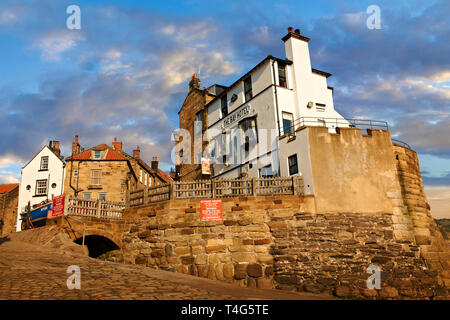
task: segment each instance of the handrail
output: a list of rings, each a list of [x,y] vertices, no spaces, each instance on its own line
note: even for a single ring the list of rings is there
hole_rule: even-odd
[[[399,145],[407,148],[412,150],[411,146],[408,144],[402,141],[396,139],[392,139],[391,137],[392,142]]]
[[[282,125],[280,126],[279,135],[288,134],[295,135],[295,130],[300,127],[305,126],[332,126],[336,128],[340,127],[355,128],[366,130],[367,129],[389,130],[388,124],[386,121],[366,119],[354,119],[340,118],[318,117],[301,117],[292,121],[291,124],[285,132],[284,128],[285,129]]]

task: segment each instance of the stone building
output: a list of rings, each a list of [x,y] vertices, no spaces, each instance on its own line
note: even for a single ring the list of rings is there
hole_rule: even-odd
[[[0,237],[5,236],[12,232],[15,232],[16,228],[15,224],[16,222],[17,211],[19,191],[19,184],[8,184],[4,185],[0,185]]]
[[[172,180],[169,175],[166,174],[158,168],[158,159],[154,157],[149,167],[141,158],[139,145],[134,151],[132,156],[124,152],[122,148],[123,144],[115,138],[112,147],[105,144],[101,144],[86,150],[82,148],[78,140],[78,136],[75,136],[75,140],[72,144],[72,156],[66,158],[66,168],[65,193],[88,199],[95,199],[112,201],[125,203],[126,199],[127,191],[166,183]]]

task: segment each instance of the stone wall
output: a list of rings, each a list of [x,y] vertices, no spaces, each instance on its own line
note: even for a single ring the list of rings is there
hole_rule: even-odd
[[[19,189],[19,185],[12,190],[0,195],[0,236],[4,236],[16,231],[16,227],[15,225],[17,217],[18,199]]]
[[[328,292],[340,297],[367,298],[392,298],[401,299],[442,297],[448,294],[438,282],[438,271],[430,268],[420,254],[420,247],[412,240],[397,239],[394,232],[395,226],[393,212],[377,213],[324,213],[316,212],[315,198],[311,196],[282,196],[276,197],[223,198],[223,222],[200,222],[200,200],[173,200],[154,205],[130,209],[124,211],[125,227],[122,250],[124,262],[157,268],[225,281],[242,286],[313,292]],[[365,284],[369,275],[366,271],[371,264],[381,267],[382,290],[369,290]]]
[[[274,241],[270,252],[274,258],[274,274],[275,286],[280,289],[313,292],[317,293],[326,291],[341,297],[366,298],[393,298],[397,299],[408,298],[428,298],[445,295],[445,291],[438,286],[437,271],[428,269],[426,264],[419,254],[419,247],[412,241],[395,239],[392,213],[375,214],[349,213],[327,213],[323,214],[297,211],[281,218],[272,217],[270,224]],[[366,283],[370,274],[365,272],[370,265],[377,265],[381,270],[381,290],[368,290]]]
[[[394,145],[393,147],[399,180],[401,187],[403,201],[411,221],[414,239],[420,250],[421,255],[425,260],[429,267],[439,272],[441,284],[450,288],[450,249],[431,214],[430,207],[427,201],[422,182],[418,158],[416,152],[402,146]]]
[[[311,207],[311,200],[306,204],[301,196],[281,196],[277,197],[256,197],[223,199],[223,222],[200,222],[200,200],[174,200],[155,205],[133,209],[128,209],[123,213],[126,224],[123,240],[123,253],[125,262],[148,265],[147,266],[230,282],[242,286],[273,288],[273,258],[270,252],[272,237],[269,225],[270,215],[276,216],[290,208]]]

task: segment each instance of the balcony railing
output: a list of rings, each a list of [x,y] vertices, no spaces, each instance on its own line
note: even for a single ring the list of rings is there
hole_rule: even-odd
[[[388,123],[384,121],[365,119],[351,119],[339,118],[317,117],[301,117],[291,122],[291,125],[285,128],[281,123],[279,136],[286,134],[295,135],[295,130],[303,126],[322,126],[332,128],[344,127],[345,128],[357,128],[363,130],[372,129],[385,130],[389,130]]]

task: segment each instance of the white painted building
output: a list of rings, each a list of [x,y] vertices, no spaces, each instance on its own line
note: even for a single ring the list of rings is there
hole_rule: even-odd
[[[16,231],[21,231],[20,214],[30,201],[31,206],[42,202],[64,193],[64,162],[62,157],[60,157],[59,141],[50,141],[50,145],[45,147],[27,164],[22,168],[18,204],[18,214],[16,226]]]
[[[286,58],[282,59],[268,56],[251,70],[228,87],[214,85],[207,89],[215,98],[205,106],[208,128],[203,139],[210,142],[202,156],[210,159],[213,164],[213,173],[211,178],[237,178],[243,176],[253,177],[303,175],[305,179],[306,193],[313,193],[312,184],[307,181],[311,171],[309,162],[307,137],[295,137],[295,144],[286,143],[286,141],[292,141],[297,129],[303,126],[327,126],[332,133],[336,126],[349,126],[349,122],[334,109],[333,98],[333,89],[326,84],[329,73],[311,68],[308,43],[310,39],[301,35],[299,30],[289,28],[289,32],[283,39],[285,46]]]

